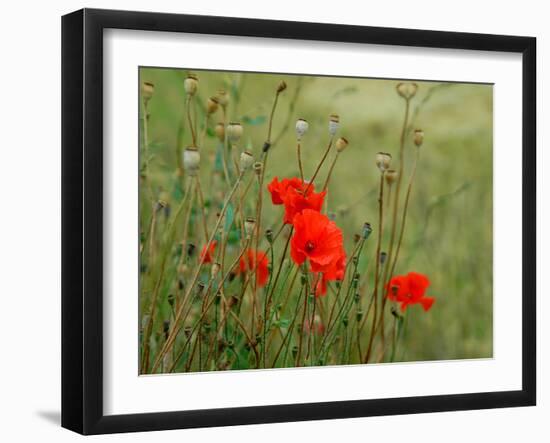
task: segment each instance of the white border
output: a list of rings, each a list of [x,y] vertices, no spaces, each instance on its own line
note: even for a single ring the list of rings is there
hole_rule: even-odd
[[[522,219],[521,132],[521,55],[515,54],[279,40],[136,31],[106,30],[104,36],[104,380],[104,414],[117,414],[258,405],[511,390],[521,389],[521,278],[517,271],[521,266],[521,235],[512,235],[510,229],[521,234]],[[138,216],[137,183],[138,154],[137,101],[138,65],[275,72],[465,81],[494,83],[494,359],[382,365],[247,371],[138,377],[137,345],[138,271],[135,257]]]

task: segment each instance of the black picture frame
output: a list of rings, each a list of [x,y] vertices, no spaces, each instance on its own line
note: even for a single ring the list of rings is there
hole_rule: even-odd
[[[83,434],[94,434],[342,418],[536,405],[536,38],[525,37],[294,22],[154,13],[83,9],[64,16],[62,20],[62,426]],[[103,31],[108,28],[309,40],[508,52],[522,54],[523,74],[522,123],[523,181],[522,334],[522,389],[516,391],[476,393],[315,403],[119,415],[103,415],[103,298],[103,85]]]

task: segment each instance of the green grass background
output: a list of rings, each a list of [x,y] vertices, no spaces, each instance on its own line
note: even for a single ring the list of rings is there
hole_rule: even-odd
[[[401,360],[434,360],[491,357],[493,336],[492,255],[492,158],[493,109],[491,85],[418,82],[418,92],[412,103],[413,128],[422,128],[426,134],[414,185],[406,231],[397,273],[416,271],[428,275],[432,283],[428,293],[436,298],[436,304],[427,314],[417,305],[410,309]],[[277,137],[287,118],[291,125],[270,153],[266,180],[298,174],[295,150],[294,121],[299,117],[309,121],[310,129],[303,141],[302,150],[306,177],[311,175],[328,142],[328,114],[338,113],[341,121],[339,133],[349,139],[350,145],[340,157],[333,174],[328,199],[329,211],[337,213],[336,221],[343,230],[348,252],[351,247],[354,234],[359,232],[364,221],[369,221],[377,229],[377,187],[379,176],[374,159],[378,151],[391,152],[397,160],[400,133],[404,112],[404,100],[397,95],[394,80],[294,76],[283,74],[249,74],[193,70],[199,77],[199,127],[203,121],[200,106],[221,87],[231,91],[230,120],[241,121],[244,126],[243,144],[258,157],[267,132],[267,120],[278,81],[285,80],[289,87],[280,97],[273,132]],[[149,104],[150,175],[153,188],[170,197],[175,180],[176,152],[192,142],[184,127],[185,95],[183,83],[188,71],[174,69],[140,68],[140,80],[155,83],[155,93]],[[277,226],[282,216],[281,207],[265,206],[264,227]],[[408,180],[414,145],[407,143],[404,185]],[[215,139],[208,135],[204,149],[214,151]],[[300,91],[293,110],[288,107],[298,85]],[[375,241],[370,241],[369,260],[374,250]],[[213,117],[213,124],[221,119],[221,111]],[[326,173],[326,166],[319,175],[323,181]]]

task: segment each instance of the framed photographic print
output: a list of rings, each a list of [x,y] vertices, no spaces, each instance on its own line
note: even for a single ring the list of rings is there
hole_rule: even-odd
[[[62,426],[84,434],[139,431],[534,405],[536,400],[535,283],[536,232],[535,77],[535,38],[200,16],[84,9],[62,17],[63,192]]]

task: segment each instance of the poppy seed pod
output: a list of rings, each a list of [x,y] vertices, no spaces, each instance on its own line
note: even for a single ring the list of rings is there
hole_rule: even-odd
[[[245,232],[248,238],[253,234],[255,226],[256,226],[256,220],[253,218],[249,217],[248,219],[247,217],[244,224]]]
[[[193,96],[196,94],[198,87],[198,79],[196,75],[192,74],[188,74],[187,78],[184,81],[184,87],[185,91],[189,96]]]
[[[402,83],[399,83],[396,87],[398,94],[405,99],[408,100],[415,96],[418,87],[416,83],[413,83],[406,82]]]
[[[418,147],[419,147],[423,144],[424,136],[424,131],[420,129],[416,129],[414,132],[414,138],[413,136],[414,144]]]
[[[245,171],[251,168],[254,163],[254,158],[252,154],[248,151],[245,151],[241,153],[240,158],[240,167],[241,171]]]
[[[200,153],[196,147],[190,146],[185,149],[183,155],[183,161],[184,167],[192,176],[199,169],[200,159]]]
[[[219,273],[221,266],[219,263],[213,263],[211,267],[211,277],[214,278],[215,278],[218,273]]]
[[[336,146],[337,152],[341,152],[345,150],[349,143],[347,139],[343,137],[340,137],[336,142]]]
[[[144,100],[147,101],[153,96],[154,90],[154,84],[149,82],[144,82],[142,85],[142,95]]]
[[[258,177],[261,173],[263,168],[263,163],[261,162],[255,162],[253,166],[254,171]]]
[[[309,127],[309,125],[307,121],[301,118],[296,121],[296,128],[295,126],[297,139],[300,140],[302,137],[307,131]]]
[[[229,101],[229,95],[226,90],[222,89],[219,89],[217,93],[217,99],[220,106],[225,107],[228,105]]]
[[[243,128],[241,124],[237,122],[230,122],[227,127],[227,136],[230,142],[232,143],[236,143],[239,141],[242,136],[243,132]]]
[[[225,139],[225,127],[223,123],[221,122],[220,122],[216,124],[215,129],[215,134],[220,142],[223,142]]]
[[[390,186],[395,182],[398,176],[398,172],[395,170],[387,170],[385,174],[385,179],[387,184]]]
[[[377,166],[380,170],[382,172],[386,171],[389,167],[391,162],[392,157],[391,154],[382,152],[378,152],[376,155],[376,164]]]
[[[210,97],[207,101],[207,114],[211,114],[215,113],[218,109],[219,103],[217,98],[213,96],[214,97]]]
[[[331,114],[329,117],[329,135],[334,136],[337,131],[339,127],[339,116],[335,114]]]
[[[283,80],[282,79],[278,85],[277,89],[277,93],[280,93],[284,91],[287,87],[287,85],[285,81]]]

